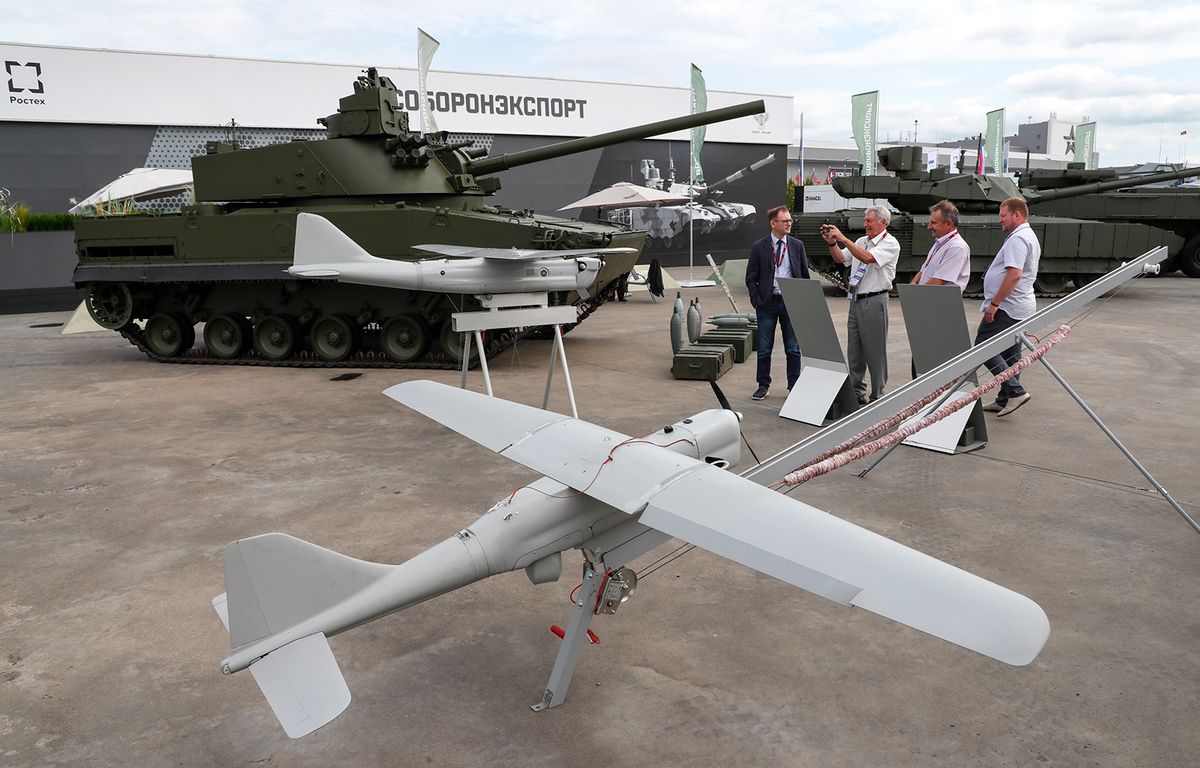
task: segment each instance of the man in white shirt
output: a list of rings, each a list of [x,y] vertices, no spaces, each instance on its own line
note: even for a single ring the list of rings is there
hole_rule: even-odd
[[[930,284],[935,285],[956,284],[961,292],[965,290],[970,274],[970,248],[957,229],[959,221],[959,211],[951,201],[943,200],[930,208],[930,217],[927,227],[934,236],[935,240],[920,270],[912,280],[913,284],[921,285]]]
[[[861,405],[875,400],[883,395],[888,375],[886,349],[888,326],[888,293],[892,287],[901,245],[886,229],[890,221],[890,212],[885,206],[874,206],[865,211],[863,222],[866,235],[852,242],[834,225],[822,225],[821,235],[830,248],[831,255],[836,262],[849,266],[848,295],[849,300],[847,355],[851,383]],[[864,376],[869,369],[871,382],[869,395]]]
[[[975,340],[976,344],[1000,334],[1037,312],[1033,284],[1036,278],[1040,256],[1040,245],[1027,221],[1029,208],[1021,197],[1013,197],[1002,202],[999,215],[1001,227],[1006,235],[1005,241],[985,274],[983,316]],[[1021,386],[1018,375],[1001,384],[996,401],[983,407],[984,411],[996,413],[1001,417],[1007,416],[1027,402],[1032,396]],[[1021,350],[1019,341],[984,363],[995,376],[1019,361]]]

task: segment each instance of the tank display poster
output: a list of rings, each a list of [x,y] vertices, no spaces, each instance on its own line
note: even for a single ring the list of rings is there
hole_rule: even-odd
[[[871,176],[876,174],[876,144],[878,101],[878,90],[852,95],[852,122],[853,136],[859,151],[859,163],[862,167],[862,175]]]
[[[628,182],[675,194],[682,199],[679,203],[650,207],[571,210],[556,214],[577,217],[587,221],[606,220],[649,232],[640,263],[657,257],[665,267],[688,264],[690,222],[694,219],[694,254],[701,264],[705,253],[711,253],[718,263],[731,258],[745,258],[750,244],[765,232],[765,210],[786,203],[786,145],[744,144],[705,142],[703,154],[706,182],[688,185],[689,141],[642,140],[624,143],[598,151],[505,172],[504,185],[494,199],[502,205],[548,213],[619,182]],[[541,142],[530,137],[495,136],[493,155],[527,149]]]

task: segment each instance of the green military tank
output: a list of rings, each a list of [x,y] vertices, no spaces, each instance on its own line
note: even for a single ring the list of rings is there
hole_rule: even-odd
[[[606,224],[560,219],[488,204],[487,196],[499,189],[498,171],[764,111],[759,101],[489,158],[466,142],[452,143],[445,132],[424,134],[410,130],[407,112],[400,109],[395,84],[372,68],[356,80],[352,94],[341,99],[336,113],[320,120],[329,137],[244,150],[227,142],[209,142],[206,154],[192,159],[195,201],[177,214],[82,218],[76,223],[76,286],[85,289],[85,304],[97,324],[119,332],[156,361],[282,365],[451,367],[461,363],[461,335],[452,329],[450,314],[479,306],[474,296],[295,279],[284,271],[292,265],[298,213],[313,213],[325,218],[373,256],[404,261],[430,257],[413,247],[421,244],[550,250],[632,248],[629,253],[607,254],[589,290],[554,292],[550,303],[576,305],[578,323],[604,301],[615,281],[635,264],[647,234]],[[513,342],[526,328],[488,333],[485,350],[492,355]],[[202,322],[204,347],[195,349],[195,327]]]
[[[1133,176],[1121,179],[1114,169],[1084,170],[1082,163],[1072,163],[1064,170],[1033,170],[1020,174],[1019,181],[1023,192],[1037,201],[1036,213],[1105,222],[1123,222],[1144,224],[1173,232],[1184,241],[1178,250],[1173,250],[1161,266],[1164,273],[1180,269],[1191,278],[1200,277],[1200,188],[1193,186],[1164,186],[1162,182],[1146,182],[1150,175]],[[1152,175],[1170,180],[1200,175],[1200,169],[1191,168]],[[1061,198],[1057,196],[1059,189],[1083,189],[1089,186],[1093,191]]]
[[[1144,185],[1181,178],[1196,172],[1175,171],[1140,177],[1135,181],[1120,179],[1041,190],[1021,188],[1007,177],[973,174],[951,174],[947,168],[924,171],[922,148],[915,145],[883,148],[878,152],[882,166],[895,176],[853,176],[835,179],[833,186],[845,198],[884,198],[900,212],[893,213],[888,231],[900,241],[901,254],[897,267],[897,282],[908,282],[919,270],[934,240],[927,227],[929,207],[942,200],[952,200],[960,211],[959,231],[971,247],[971,280],[966,290],[974,295],[982,290],[982,276],[1005,240],[996,218],[1001,201],[1019,195],[1030,205],[1030,223],[1043,248],[1035,290],[1042,296],[1062,295],[1072,285],[1082,285],[1110,271],[1124,261],[1163,244],[1174,254],[1184,249],[1185,239],[1172,230],[1131,221],[1042,215],[1047,205],[1100,194],[1133,184]],[[811,267],[843,287],[846,269],[834,262],[818,230],[823,223],[834,224],[847,234],[862,233],[862,210],[845,210],[828,213],[793,213],[793,234],[805,243]]]

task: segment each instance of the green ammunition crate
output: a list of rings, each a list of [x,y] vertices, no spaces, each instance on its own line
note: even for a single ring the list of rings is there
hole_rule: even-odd
[[[696,343],[700,345],[732,345],[734,363],[742,363],[754,353],[754,340],[757,334],[747,329],[720,329],[706,332],[700,336]]]
[[[715,380],[733,367],[733,349],[730,345],[718,346],[704,346],[694,345],[685,348],[673,357],[672,373],[675,379],[702,380]]]

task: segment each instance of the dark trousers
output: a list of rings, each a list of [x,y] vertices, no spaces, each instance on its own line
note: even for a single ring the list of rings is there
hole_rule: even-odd
[[[786,358],[788,389],[792,388],[800,374],[802,358],[800,348],[789,318],[782,296],[774,295],[768,303],[756,309],[758,330],[757,353],[757,382],[760,386],[769,387],[771,383],[770,367],[777,323],[781,327]]]
[[[977,345],[1002,333],[1021,322],[1010,317],[1005,311],[997,309],[992,322],[981,320],[974,343]],[[985,365],[993,375],[997,375],[1016,363],[1021,358],[1021,346],[1019,342],[997,355],[985,361]],[[1019,376],[1013,376],[1009,381],[1002,383],[995,401],[1003,407],[1010,399],[1026,394],[1026,391],[1019,382]]]

